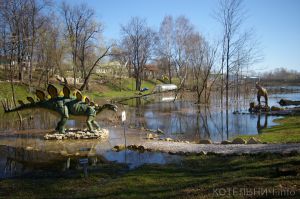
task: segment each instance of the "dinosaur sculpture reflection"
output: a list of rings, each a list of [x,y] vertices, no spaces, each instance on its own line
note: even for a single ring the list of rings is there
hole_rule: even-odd
[[[87,125],[89,130],[93,132],[95,127],[100,130],[99,124],[95,120],[96,115],[106,109],[111,110],[117,112],[117,106],[113,104],[104,104],[103,106],[99,106],[93,102],[90,101],[88,97],[83,100],[82,94],[78,91],[76,92],[75,97],[70,97],[70,89],[66,85],[63,89],[63,96],[58,96],[58,91],[56,87],[50,84],[47,89],[51,99],[47,99],[46,94],[40,90],[36,90],[36,95],[39,101],[34,101],[33,97],[27,97],[27,99],[30,103],[25,104],[22,100],[17,100],[20,106],[13,108],[10,107],[8,102],[2,102],[4,109],[6,113],[18,111],[26,109],[41,108],[49,110],[55,113],[60,115],[61,119],[58,123],[56,129],[60,133],[65,133],[65,126],[67,121],[70,117],[83,116],[87,118]]]

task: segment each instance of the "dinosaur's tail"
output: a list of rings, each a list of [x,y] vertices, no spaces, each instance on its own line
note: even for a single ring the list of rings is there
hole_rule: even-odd
[[[30,102],[25,104],[22,100],[18,100],[19,106],[16,106],[14,107],[12,102],[6,99],[6,100],[1,101],[3,108],[5,112],[13,112],[22,110],[27,109],[33,108],[42,107],[43,102],[47,101],[48,100],[45,93],[44,92],[40,90],[36,90],[36,96],[38,99],[38,101],[33,101],[35,100],[31,97],[27,97],[27,100]],[[50,98],[53,99],[58,97],[58,92],[56,87],[50,84],[49,84],[47,88],[48,93]],[[65,97],[69,97],[70,91],[68,87],[64,87],[63,92]]]
[[[6,99],[1,101],[3,108],[6,113],[11,112],[20,111],[22,110],[36,107],[36,104],[31,97],[27,97],[33,100],[30,103],[24,104],[23,101],[19,100],[18,101],[20,105],[18,106],[14,106],[12,102]]]
[[[107,109],[112,111],[117,112],[118,107],[116,105],[112,104],[105,104],[102,106],[98,106],[96,107],[96,111],[97,113],[95,114],[98,114],[104,110]]]

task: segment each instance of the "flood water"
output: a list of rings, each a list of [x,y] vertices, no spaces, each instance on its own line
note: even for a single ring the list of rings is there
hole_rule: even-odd
[[[123,131],[123,127],[115,125],[114,121],[117,116],[108,112],[103,114],[111,119],[106,120],[104,116],[100,116],[97,120],[101,120],[101,127],[109,129],[109,139],[105,140],[91,139],[93,140],[70,140],[50,141],[44,140],[43,136],[47,133],[51,133],[59,120],[56,116],[46,112],[41,112],[37,111],[27,111],[22,113],[23,123],[19,124],[17,114],[2,115],[1,129],[0,134],[0,178],[7,178],[21,176],[37,172],[47,172],[64,173],[72,171],[83,173],[83,165],[79,163],[82,160],[87,160],[87,166],[92,168],[101,165],[102,163],[111,164],[123,164],[128,169],[133,169],[146,164],[156,164],[177,163],[181,157],[164,153],[146,151],[141,153],[137,151],[127,150],[116,152],[111,149],[117,145],[124,145],[125,141]],[[146,132],[142,133],[137,129],[126,129],[126,141],[127,145],[133,144],[141,141],[145,141]],[[73,127],[86,128],[85,120],[70,120],[67,127]]]
[[[63,174],[72,171],[78,172],[84,174],[83,170],[84,166],[92,170],[94,168],[103,164],[111,165],[118,164],[122,164],[124,169],[128,170],[136,168],[145,164],[155,164],[178,163],[181,159],[181,157],[174,155],[170,155],[166,153],[154,152],[142,152],[130,150],[125,150],[117,152],[111,149],[117,144],[124,144],[123,136],[120,136],[111,131],[111,135],[109,140],[99,140],[95,139],[89,140],[72,140],[48,141],[44,140],[42,136],[32,136],[32,133],[18,134],[10,135],[12,136],[4,135],[0,136],[0,179],[28,175],[32,174],[36,172],[45,173],[53,172],[56,174]],[[127,135],[129,140],[128,144],[135,138],[130,139],[131,135]]]
[[[211,105],[208,106],[195,104],[193,100],[177,100],[174,102],[166,101],[158,101],[144,104],[133,108],[127,107],[129,110],[129,124],[133,126],[154,129],[160,129],[166,133],[164,137],[171,137],[175,139],[192,141],[196,141],[200,139],[210,139],[216,142],[229,139],[238,135],[253,135],[261,133],[262,129],[277,125],[273,120],[279,117],[277,116],[270,116],[263,114],[248,114],[249,102],[256,101],[256,97],[236,101],[234,100],[230,101],[229,112],[228,135],[226,131],[226,124],[225,105],[221,106],[219,102],[213,101]],[[300,99],[300,93],[296,92],[292,93],[278,93],[269,95],[269,106],[280,106],[278,103],[280,99],[285,98],[285,99],[294,100]],[[234,114],[233,111],[237,111],[241,114]],[[147,102],[149,98],[144,101]]]
[[[196,105],[193,100],[187,99],[172,101],[172,95],[143,98],[139,100],[128,101],[128,105],[119,105],[119,113],[117,114],[107,111],[96,117],[102,127],[109,129],[110,135],[109,139],[104,141],[98,140],[49,141],[43,140],[43,135],[47,133],[52,132],[59,120],[56,116],[44,111],[36,110],[32,110],[21,112],[22,120],[20,124],[18,115],[15,113],[4,114],[1,109],[0,116],[0,178],[12,177],[32,172],[37,170],[54,168],[61,172],[71,169],[77,169],[82,170],[81,160],[87,161],[89,166],[100,164],[103,162],[108,162],[125,163],[129,169],[135,168],[145,164],[163,164],[173,162],[177,162],[180,158],[176,156],[160,153],[149,152],[141,153],[134,151],[128,151],[115,152],[111,150],[113,146],[124,143],[123,128],[120,121],[120,111],[125,110],[127,114],[126,129],[127,145],[136,141],[144,140],[146,135],[145,129],[162,130],[165,134],[161,136],[181,140],[196,141],[200,139],[211,139],[216,142],[229,139],[237,135],[244,134],[259,134],[263,128],[267,128],[277,124],[272,121],[279,117],[273,116],[250,114],[247,113],[249,102],[257,100],[253,97],[236,101],[232,100],[230,104],[228,130],[228,135],[226,129],[225,111],[218,101],[213,101],[209,106],[205,105]],[[269,106],[278,105],[278,101],[282,98],[293,100],[300,100],[300,95],[297,91],[289,93],[278,93],[270,95]],[[73,127],[84,129],[86,125],[84,120],[70,120],[67,124],[69,128]],[[246,114],[233,114],[233,111],[238,111]]]
[[[130,105],[119,105],[119,110],[118,114],[107,111],[98,115],[97,119],[102,127],[109,127],[116,126],[120,127],[120,111],[125,110],[127,115],[126,126],[129,128],[161,130],[165,133],[164,137],[169,137],[181,140],[196,141],[200,139],[211,139],[217,142],[231,138],[241,134],[258,134],[263,129],[277,124],[272,121],[278,117],[274,116],[248,114],[249,102],[256,101],[255,93],[251,98],[243,99],[238,101],[232,100],[230,102],[228,130],[228,135],[226,131],[226,124],[225,105],[222,107],[218,101],[213,101],[209,106],[205,105],[196,105],[194,100],[189,99],[177,100],[173,102],[171,93],[166,96],[161,96],[157,95],[150,97],[139,99],[135,99],[126,103]],[[19,122],[18,114],[14,113],[4,114],[2,110],[0,113],[0,133],[15,132],[22,130],[28,131],[35,130],[45,131],[53,130],[60,118],[45,111],[37,110],[21,111],[22,119],[22,123]],[[279,106],[278,101],[283,98],[293,100],[300,100],[300,93],[294,92],[292,93],[278,93],[269,95],[269,106]],[[67,124],[69,128],[74,127],[83,129],[87,127],[84,118],[77,120],[69,120]],[[238,111],[245,114],[233,114],[234,111]]]

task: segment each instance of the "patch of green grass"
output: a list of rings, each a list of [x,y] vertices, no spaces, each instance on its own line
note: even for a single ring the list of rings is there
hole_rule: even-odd
[[[36,98],[31,92],[30,94],[28,87],[24,85],[20,84],[14,84],[15,96],[16,103],[17,107],[19,105],[17,101],[21,99],[24,103],[28,103],[28,100],[25,98],[30,96],[31,97]],[[12,100],[12,91],[11,84],[8,82],[1,82],[0,85],[0,100],[5,100],[7,99],[11,105],[13,105]],[[8,120],[15,121],[18,116],[16,112],[11,114],[5,114],[1,103],[0,108],[0,118],[6,118],[8,122]],[[23,116],[25,116],[31,111],[25,111],[27,112],[23,113]]]
[[[179,164],[157,165],[145,165],[135,170],[122,172],[112,166],[99,165],[97,169],[90,169],[88,178],[84,178],[78,173],[71,175],[37,175],[28,177],[0,180],[0,195],[4,198],[16,198],[20,197],[25,198],[208,198],[217,197],[216,193],[213,189],[235,189],[240,190],[248,188],[248,190],[259,189],[274,189],[280,191],[282,187],[294,191],[294,198],[300,197],[300,178],[299,173],[300,155],[283,156],[278,154],[262,154],[260,155],[226,156],[222,157],[218,156],[188,156]],[[278,172],[278,168],[285,168],[294,170],[296,174],[286,176]],[[237,195],[234,196],[227,192],[222,198],[243,198],[247,196]],[[269,193],[268,198],[274,198]]]
[[[95,98],[95,99],[100,98],[110,99],[115,98],[120,98],[133,96],[138,95],[139,92],[135,90],[135,79],[133,78],[129,78],[125,79],[122,79],[122,83],[121,85],[118,83],[111,81],[105,84],[107,87],[109,89],[104,92],[98,93],[100,92],[96,92],[90,91],[92,92],[87,92],[87,96],[88,95]],[[141,87],[142,88],[146,87],[150,90],[142,93],[145,94],[151,92],[154,88],[156,84],[156,82],[150,81],[143,81]]]
[[[31,97],[33,96],[32,93],[29,92],[28,87],[20,84],[14,84],[14,87],[16,100],[22,100],[26,101],[26,97],[31,96]],[[11,84],[8,82],[1,82],[0,85],[0,100],[7,99],[11,100],[12,98],[12,91]]]
[[[5,79],[5,74],[4,70],[0,70],[0,78],[1,80]],[[1,63],[0,65],[1,67]]]
[[[122,79],[122,89],[120,89],[120,87],[116,82],[110,81],[104,85],[108,89],[102,92],[96,91],[90,90],[92,91],[84,91],[83,94],[88,96],[92,99],[94,100],[101,99],[105,99],[120,98],[133,96],[138,95],[139,91],[135,91],[135,79],[133,78],[129,78],[125,79]],[[28,87],[24,85],[18,84],[14,84],[16,99],[16,100],[20,100],[27,101],[26,98],[28,96],[35,97],[34,94],[30,93]],[[7,99],[11,99],[12,97],[12,93],[11,86],[9,82],[3,82],[1,83],[0,84],[0,100]],[[146,87],[150,90],[143,93],[144,94],[149,93],[155,87],[156,83],[150,80],[148,81],[143,81],[142,84],[141,88],[142,88]],[[58,84],[54,84],[58,89],[59,91],[62,90],[62,86]]]
[[[108,91],[100,93],[98,92],[86,92],[86,95],[91,97],[91,98],[96,100],[99,99],[109,99],[123,97],[127,97],[134,96],[135,94],[135,92],[131,91]]]
[[[299,143],[300,141],[300,116],[286,116],[286,117],[278,119],[274,121],[280,124],[266,129],[263,129],[261,134],[255,135],[245,135],[237,136],[242,138],[247,139],[251,137],[255,137],[262,141],[262,142],[273,143]]]
[[[122,89],[127,90],[133,91],[137,92],[135,91],[136,83],[136,82],[134,78],[126,78],[128,79],[123,79],[122,82]],[[147,81],[142,81],[142,83],[141,88],[145,88],[145,87],[149,89],[150,90],[154,89],[154,88],[156,84],[156,82],[151,80],[145,80]]]

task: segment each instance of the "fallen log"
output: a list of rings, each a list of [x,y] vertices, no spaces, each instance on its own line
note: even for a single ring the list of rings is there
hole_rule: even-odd
[[[296,101],[284,99],[281,99],[279,102],[280,105],[283,106],[300,105],[300,101]]]

